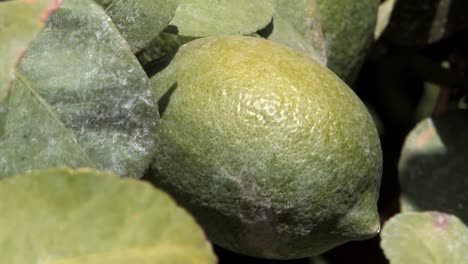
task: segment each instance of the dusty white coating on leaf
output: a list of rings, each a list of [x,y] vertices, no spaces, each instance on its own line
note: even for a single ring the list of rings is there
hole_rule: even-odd
[[[153,98],[148,79],[126,42],[120,35],[109,17],[92,1],[67,1],[51,18],[45,30],[40,35],[19,66],[19,80],[15,82],[9,100],[5,105],[6,113],[0,125],[0,146],[3,151],[0,155],[0,176],[4,176],[19,173],[33,169],[66,164],[70,166],[89,166],[112,170],[122,176],[141,177],[151,158],[155,145],[154,130],[158,119],[157,106]]]

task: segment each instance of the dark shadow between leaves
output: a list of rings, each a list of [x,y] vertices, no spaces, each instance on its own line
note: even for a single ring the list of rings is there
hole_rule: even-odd
[[[468,15],[467,17],[466,12],[468,9],[468,1],[464,0],[454,0],[456,1],[451,1],[450,4],[449,11],[447,17],[447,24],[449,28],[449,32],[457,32],[468,28]]]
[[[385,32],[391,34],[391,39],[397,39],[398,42],[411,43],[413,39],[417,39],[418,42],[426,43],[430,38],[432,22],[435,17],[437,9],[437,1],[429,0],[418,0],[409,2],[404,0],[397,0],[394,7],[391,17],[391,22]],[[411,30],[402,30],[410,27]],[[424,5],[425,9],[419,8]]]
[[[151,78],[158,73],[165,69],[169,65],[176,54],[178,50],[178,48],[174,50],[158,59],[151,62],[150,62],[144,66],[144,70],[147,74],[149,78]]]
[[[274,29],[274,18],[272,18],[269,24],[263,28],[257,31],[256,33],[260,36],[266,39],[271,35]]]
[[[165,69],[170,63],[177,52],[179,48],[180,47],[176,47],[175,49],[163,56],[156,59],[147,63],[142,63],[143,67],[149,78],[150,78],[159,72]],[[163,33],[167,33],[177,35],[179,32],[177,26],[169,25],[163,31]],[[138,58],[144,51],[144,50],[138,54],[137,55]],[[158,37],[154,38],[157,39]]]
[[[391,22],[386,30],[391,36],[390,38],[404,44],[424,44],[436,42],[468,26],[468,18],[465,13],[468,6],[467,0],[417,0],[411,1],[401,0],[397,0],[391,18]]]
[[[167,27],[163,29],[163,32],[168,33],[175,34],[179,34],[179,31],[177,26],[173,25],[168,25]]]
[[[168,104],[169,106],[170,99],[172,95],[175,91],[177,88],[177,82],[174,82],[169,88],[160,98],[157,103],[158,105],[158,109],[160,117],[162,117],[167,108]]]

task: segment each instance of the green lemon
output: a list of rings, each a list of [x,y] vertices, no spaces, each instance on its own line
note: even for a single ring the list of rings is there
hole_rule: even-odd
[[[362,102],[336,75],[303,54],[267,40],[240,36],[220,36],[198,39],[182,46],[169,65],[150,80],[159,102],[161,117],[158,134],[160,144],[153,162],[153,182],[171,194],[196,217],[214,243],[233,251],[256,257],[283,259],[299,258],[319,254],[347,241],[370,238],[378,233],[380,226],[376,206],[382,166],[381,148],[375,125]]]

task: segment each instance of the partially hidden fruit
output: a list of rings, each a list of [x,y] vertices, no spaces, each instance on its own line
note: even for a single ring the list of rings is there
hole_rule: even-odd
[[[161,120],[158,130],[159,146],[152,166],[154,184],[168,191],[198,219],[212,241],[230,250],[251,256],[280,259],[299,258],[319,254],[344,242],[372,237],[379,231],[379,219],[376,209],[382,162],[380,145],[375,125],[365,107],[355,94],[334,74],[305,55],[264,39],[238,36],[222,36],[198,39],[182,46],[169,65],[150,80],[159,102]]]

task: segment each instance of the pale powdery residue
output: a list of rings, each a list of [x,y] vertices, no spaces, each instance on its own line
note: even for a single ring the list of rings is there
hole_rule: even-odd
[[[243,235],[240,236],[244,238],[243,243],[245,243],[247,247],[256,248],[263,251],[271,247],[275,242],[276,237],[275,226],[276,217],[272,208],[272,204],[270,198],[262,196],[258,194],[258,188],[259,188],[254,179],[248,179],[248,168],[244,167],[239,173],[234,175],[228,171],[224,166],[219,169],[219,177],[229,180],[239,186],[241,199],[248,201],[249,209],[241,211],[241,208],[238,208],[239,212],[238,213],[239,219],[244,226]],[[268,255],[274,256],[274,252],[264,252]]]
[[[257,190],[259,188],[254,179],[248,179],[248,168],[244,167],[242,169],[238,174],[234,175],[227,170],[223,165],[219,170],[219,177],[229,180],[234,183],[238,186],[241,193],[241,198],[247,201],[252,205],[251,210],[244,212],[240,212],[239,216],[244,222],[253,223],[260,221],[269,219],[268,215],[271,208],[271,202],[269,198],[260,196]]]
[[[56,147],[57,143],[56,139],[52,138],[49,138],[47,147],[39,154],[46,157],[50,157],[54,156],[57,149]]]
[[[126,110],[129,110],[134,106],[135,102],[135,98],[130,98],[130,99],[123,103],[122,108]]]

